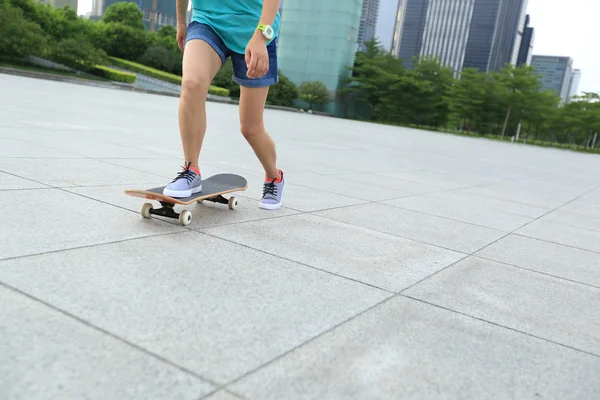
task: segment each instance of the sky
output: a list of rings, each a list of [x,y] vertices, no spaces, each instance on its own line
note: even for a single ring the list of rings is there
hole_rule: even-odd
[[[534,55],[567,56],[573,58],[573,67],[582,71],[579,93],[584,91],[600,93],[600,52],[593,49],[598,45],[596,41],[600,40],[600,24],[597,19],[600,14],[600,0],[529,0],[527,11],[530,16],[530,26],[535,28]],[[376,33],[382,44],[389,48],[391,43],[398,4],[398,0],[380,0],[379,18]]]
[[[573,59],[573,67],[582,70],[579,92],[587,91],[600,93],[600,52],[594,49],[597,45],[596,41],[600,40],[600,24],[597,19],[600,14],[600,0],[594,0],[529,0],[527,11],[531,16],[530,26],[535,27],[535,40],[533,52],[536,55],[545,55],[568,56]],[[386,47],[390,48],[396,14],[398,0],[380,0],[379,20],[377,26],[377,36]],[[78,0],[78,14],[83,15],[91,10],[91,0]]]

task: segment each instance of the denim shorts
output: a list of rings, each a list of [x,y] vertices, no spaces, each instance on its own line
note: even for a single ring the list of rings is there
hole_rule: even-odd
[[[223,41],[213,28],[208,25],[193,21],[188,25],[186,43],[191,40],[203,40],[212,47],[219,56],[224,64],[228,57],[231,56],[233,69],[233,73],[232,80],[241,86],[253,88],[270,86],[278,82],[278,68],[277,57],[276,40],[272,40],[267,47],[269,58],[269,68],[267,72],[264,76],[257,78],[249,78],[247,75],[247,67],[244,54],[234,52],[228,49]]]

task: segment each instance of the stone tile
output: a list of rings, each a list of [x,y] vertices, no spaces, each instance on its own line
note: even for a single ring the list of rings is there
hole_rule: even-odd
[[[250,399],[271,400],[301,400],[342,399],[372,400],[387,399],[432,399],[499,400],[555,398],[565,400],[591,399],[600,389],[600,358],[589,355],[419,302],[400,297],[391,300],[331,331],[232,385],[231,389]]]
[[[0,172],[0,190],[6,190],[29,189],[34,189],[49,188],[46,186],[38,183],[31,180],[25,179],[15,176],[11,174]]]
[[[462,261],[404,292],[404,294],[444,307],[533,335],[596,354],[600,357],[600,331],[597,323],[600,319],[600,289],[571,282],[475,257]]]
[[[298,215],[289,217],[266,220],[206,230],[208,233],[269,253],[277,255],[391,291],[397,292],[409,286],[464,257],[464,254],[374,231],[310,215]]]
[[[480,199],[474,199],[455,194],[449,194],[446,196],[442,195],[432,196],[417,196],[392,200],[383,203],[401,208],[425,213],[487,227],[508,232],[512,231],[531,221],[532,218],[520,216],[505,212],[500,208],[494,207],[494,204],[490,204]]]
[[[455,205],[466,203],[474,207],[481,209],[489,209],[517,216],[532,218],[538,218],[551,211],[551,209],[529,205],[513,201],[499,199],[478,195],[462,190],[432,193],[428,196],[437,199],[441,199]]]
[[[315,214],[321,216],[382,232],[391,234],[431,244],[466,253],[471,253],[502,237],[505,233],[500,231],[417,212],[381,204],[367,204],[358,206],[327,210]]]
[[[230,210],[227,205],[213,203],[208,201],[201,204],[195,203],[185,206],[176,205],[174,209],[178,212],[186,208],[192,212],[192,221],[187,228],[192,229],[202,229],[215,226],[236,224],[243,222],[272,218],[295,214],[300,212],[283,207],[275,212],[258,208],[256,200],[244,197],[245,192],[236,192],[231,194],[238,199],[238,209]],[[104,186],[102,187],[91,187],[71,188],[65,189],[70,192],[75,193],[139,213],[143,204],[150,201],[156,209],[160,207],[160,202],[129,196],[123,192],[131,186]],[[153,216],[153,219],[167,222],[178,225],[178,220]],[[164,181],[136,188],[144,189],[164,185]],[[228,199],[231,195],[225,195]]]
[[[538,220],[516,231],[515,233],[526,236],[540,239],[575,247],[586,250],[594,251],[600,253],[600,231],[584,229],[562,224]]]
[[[597,218],[600,218],[600,189],[591,192],[560,208],[560,210],[564,212]]]
[[[375,185],[367,185],[334,176],[328,176],[317,174],[290,175],[288,182],[294,184],[316,189],[322,192],[333,193],[367,201],[376,201],[396,198],[414,195],[413,193],[396,189],[392,189]]]
[[[42,145],[39,143],[28,143],[20,140],[5,138],[0,138],[0,169],[2,169],[3,163],[2,158],[25,158],[29,159],[34,157],[39,158],[77,158],[78,156],[58,149]],[[28,160],[19,160],[18,162],[22,164],[28,163]]]
[[[572,194],[566,194],[558,192],[549,193],[522,187],[509,183],[500,183],[496,184],[470,188],[462,189],[466,192],[496,199],[506,200],[533,206],[541,207],[549,209],[554,209],[561,206],[567,202],[573,200],[576,196]]]
[[[0,262],[0,280],[89,322],[215,382],[223,384],[250,371],[359,313],[388,297],[388,293],[241,246],[194,232],[148,238]]]
[[[462,175],[449,174],[444,172],[424,169],[422,170],[395,172],[381,172],[377,175],[398,179],[435,186],[447,189],[456,189],[492,183],[497,181],[497,179],[482,178]]]
[[[556,210],[540,219],[542,221],[549,222],[566,225],[573,227],[595,231],[600,231],[600,216],[582,215]]]
[[[83,246],[182,231],[183,227],[143,219],[128,211],[56,189],[0,191],[0,213],[2,220],[0,231],[0,259],[22,256]]]
[[[474,255],[532,270],[600,287],[600,254],[584,250],[518,235],[510,235],[474,254]]]
[[[229,392],[224,390],[220,390],[214,394],[204,398],[201,400],[244,400],[241,398],[236,396]]]
[[[86,186],[131,184],[142,185],[146,183],[154,183],[158,177],[149,173],[140,172],[90,159],[41,159],[37,158],[26,161],[16,159],[0,159],[0,170],[27,178],[46,184],[60,187],[65,186]]]
[[[212,385],[119,340],[13,291],[0,286],[0,377],[0,388],[3,400],[74,399],[78,398],[101,399],[145,400],[186,399],[193,400],[215,389]]]
[[[345,173],[347,174],[339,174],[334,176],[344,179],[355,182],[363,183],[365,188],[370,188],[375,186],[394,190],[398,190],[415,194],[425,194],[434,193],[442,191],[447,191],[447,189],[443,187],[437,186],[388,177],[383,177],[373,174]]]

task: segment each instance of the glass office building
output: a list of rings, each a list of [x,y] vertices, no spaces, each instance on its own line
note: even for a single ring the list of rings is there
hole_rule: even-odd
[[[535,69],[534,74],[540,75],[540,79],[543,89],[547,90],[547,89],[551,90],[561,98],[561,104],[564,104],[568,100],[571,84],[572,66],[573,60],[569,57],[547,56],[535,55],[532,58],[532,65]]]
[[[523,0],[399,0],[398,11],[392,49],[393,54],[401,58],[408,69],[413,67],[413,57],[426,56],[438,56],[442,63],[459,71],[466,67],[476,68],[483,72],[495,71],[516,60],[520,49],[521,40],[520,29],[525,23],[525,11],[527,2]]]
[[[176,15],[177,15],[176,6],[176,2],[173,0],[156,0],[156,18],[154,30],[156,31],[161,27],[167,25],[177,26],[177,22]],[[136,3],[143,13],[143,23],[147,29],[150,29],[152,16],[153,0],[97,0],[101,3],[102,12],[100,16],[104,14],[107,8],[116,3],[126,1]]]
[[[352,67],[358,47],[358,32],[363,4],[363,0],[285,0],[282,9],[281,21],[282,29],[278,42],[278,61],[281,72],[297,85],[307,81],[322,81],[328,89],[330,94],[330,104],[322,110],[339,115],[341,107],[339,103],[337,92],[340,88],[340,82],[342,78],[349,75],[348,67]]]

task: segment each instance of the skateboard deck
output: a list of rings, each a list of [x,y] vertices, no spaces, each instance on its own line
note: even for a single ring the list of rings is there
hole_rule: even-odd
[[[144,190],[132,189],[125,190],[125,194],[135,197],[158,201],[162,207],[154,210],[152,203],[146,203],[142,206],[141,213],[143,217],[148,218],[152,215],[156,215],[166,217],[178,219],[182,225],[187,225],[191,222],[192,216],[191,211],[185,210],[180,213],[174,212],[174,205],[188,205],[196,202],[201,203],[206,200],[217,203],[226,204],[233,210],[238,206],[238,201],[233,195],[228,199],[223,196],[225,194],[238,191],[245,191],[248,185],[247,180],[240,175],[224,173],[226,174],[218,174],[202,180],[202,190],[188,197],[179,198],[163,195],[162,193],[165,186],[152,188]]]

